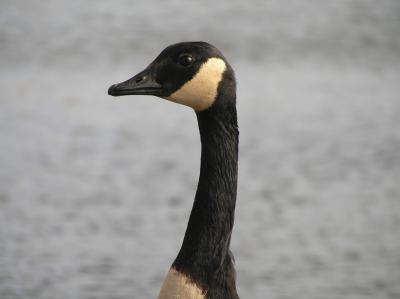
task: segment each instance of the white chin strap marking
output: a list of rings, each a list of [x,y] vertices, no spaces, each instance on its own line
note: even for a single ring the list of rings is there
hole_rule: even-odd
[[[222,59],[213,57],[209,59],[204,63],[202,65],[196,75],[189,81],[185,83],[182,87],[166,98],[168,100],[188,106],[193,108],[194,110],[199,111],[209,108],[213,104],[216,99],[218,86],[222,79],[226,66],[225,62]]]

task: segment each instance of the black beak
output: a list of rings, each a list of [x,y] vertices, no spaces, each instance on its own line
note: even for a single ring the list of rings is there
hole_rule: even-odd
[[[109,87],[108,94],[112,96],[133,95],[147,95],[162,96],[162,85],[156,82],[152,73],[150,67],[136,75],[130,79],[121,83],[115,84]]]

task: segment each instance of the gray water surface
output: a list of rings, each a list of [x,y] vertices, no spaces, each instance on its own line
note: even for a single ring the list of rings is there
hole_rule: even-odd
[[[400,67],[400,2],[396,1],[220,1],[185,2],[172,0],[164,4],[154,1],[49,1],[3,0],[0,5],[0,299],[156,298],[163,278],[180,247],[192,204],[199,171],[200,143],[195,115],[190,109],[152,97],[127,97],[116,100],[105,94],[109,85],[123,80],[141,70],[168,44],[185,40],[206,40],[219,47],[234,67],[238,82],[238,107],[240,135],[239,189],[232,247],[236,260],[238,291],[242,298],[372,299],[400,298]]]

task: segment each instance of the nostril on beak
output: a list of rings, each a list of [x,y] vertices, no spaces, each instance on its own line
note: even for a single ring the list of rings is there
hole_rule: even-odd
[[[136,78],[135,82],[138,83],[139,83],[147,78],[145,77],[147,76],[141,76],[137,78]]]

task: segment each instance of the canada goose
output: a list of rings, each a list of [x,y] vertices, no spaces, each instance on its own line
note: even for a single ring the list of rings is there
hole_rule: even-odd
[[[197,116],[201,140],[201,163],[199,180],[193,206],[182,246],[164,281],[158,299],[190,299],[199,298],[238,299],[235,283],[235,273],[232,254],[229,249],[233,224],[237,190],[238,133],[236,106],[236,84],[233,70],[219,50],[210,44],[203,42],[184,42],[169,46],[161,52],[155,60],[144,70],[125,82],[112,85],[107,93],[113,96],[130,95],[153,95],[194,108]]]

